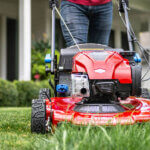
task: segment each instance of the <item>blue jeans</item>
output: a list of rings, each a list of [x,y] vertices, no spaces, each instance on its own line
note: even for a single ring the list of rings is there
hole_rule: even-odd
[[[108,45],[109,39],[112,23],[113,7],[112,2],[107,3],[102,5],[94,6],[88,6],[76,4],[70,2],[65,0],[62,0],[60,12],[72,34],[74,38],[78,44],[87,43],[97,43],[101,44]],[[62,21],[61,22],[61,26],[62,30],[67,46],[70,46],[75,45],[75,44],[72,39],[64,25]]]

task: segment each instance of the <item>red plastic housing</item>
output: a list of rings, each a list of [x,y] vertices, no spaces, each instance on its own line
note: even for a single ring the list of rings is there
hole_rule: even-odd
[[[50,108],[52,105],[52,124],[55,125],[56,125],[61,122],[69,122],[76,125],[86,125],[90,124],[94,126],[101,125],[118,125],[116,124],[126,125],[133,124],[139,122],[145,122],[150,121],[150,100],[148,100],[141,98],[130,97],[125,101],[121,101],[122,108],[123,106],[125,110],[125,112],[115,113],[96,113],[98,114],[90,113],[84,113],[76,112],[74,111],[75,103],[80,101],[82,99],[80,98],[52,98],[52,104],[47,98],[46,103],[46,118],[51,117],[50,114]],[[132,108],[128,108],[124,105],[126,104],[129,105],[129,104],[133,106]]]
[[[85,52],[81,52],[74,56],[73,61],[73,67],[72,72],[75,73],[79,73],[83,72],[88,74],[90,80],[95,79],[117,79],[123,84],[130,84],[132,83],[131,68],[129,64],[129,61],[121,56],[119,53],[110,51],[99,51],[95,52],[91,51],[83,51]],[[99,54],[98,58],[95,57]],[[98,59],[99,58],[101,59]]]

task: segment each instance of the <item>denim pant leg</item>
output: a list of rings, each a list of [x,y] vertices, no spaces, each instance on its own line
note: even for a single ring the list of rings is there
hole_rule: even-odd
[[[61,4],[61,8],[60,10],[61,14],[65,21],[73,36],[77,43],[78,44],[83,43],[87,43],[88,33],[89,24],[89,20],[87,16],[85,14],[85,9],[80,5],[75,4],[68,1],[62,1]],[[64,37],[66,42],[67,46],[70,46],[75,45],[75,44],[71,37],[62,21],[61,22],[61,26],[63,34]]]
[[[103,5],[97,6],[94,7],[92,17],[90,19],[89,36],[89,41],[87,42],[92,43],[97,43],[101,44],[108,45],[110,34],[112,23],[113,9],[112,2],[110,2],[108,3]]]

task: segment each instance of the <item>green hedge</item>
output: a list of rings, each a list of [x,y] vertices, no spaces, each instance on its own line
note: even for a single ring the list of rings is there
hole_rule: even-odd
[[[32,80],[35,80],[34,76],[37,74],[40,75],[40,80],[43,80],[48,79],[48,78],[45,72],[45,61],[44,61],[46,54],[50,53],[50,49],[45,50],[41,51],[36,49],[32,49],[32,59],[31,63],[32,69]],[[57,62],[59,62],[60,54],[60,52],[56,50],[55,53],[56,54],[58,59],[57,58]],[[50,63],[49,66],[48,64],[46,64],[50,67]]]
[[[18,103],[17,101],[18,106],[30,106],[31,102],[31,100],[37,98],[38,96],[39,91],[40,87],[35,84],[35,83],[31,81],[27,82],[23,81],[19,82],[21,81],[15,81],[14,84],[16,85],[18,92]]]
[[[0,106],[31,106],[31,103],[32,99],[37,99],[39,94],[39,90],[42,88],[49,88],[49,84],[48,81],[32,82],[34,81],[17,81],[11,82],[0,79]]]
[[[15,84],[14,84],[11,82],[0,79],[0,106],[17,106],[18,92],[16,87]]]

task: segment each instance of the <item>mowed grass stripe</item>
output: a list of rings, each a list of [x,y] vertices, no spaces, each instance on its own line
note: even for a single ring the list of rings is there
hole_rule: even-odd
[[[0,150],[18,149],[25,150],[37,149],[41,150],[73,150],[71,149],[78,150],[101,150],[99,149],[106,150],[150,150],[150,123],[131,125],[133,126],[121,126],[119,125],[115,127],[89,127],[91,126],[85,127],[73,126],[70,124],[63,124],[59,126],[56,130],[54,134],[41,135],[35,134],[31,134],[30,129],[31,112],[31,108],[0,108]]]

